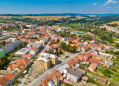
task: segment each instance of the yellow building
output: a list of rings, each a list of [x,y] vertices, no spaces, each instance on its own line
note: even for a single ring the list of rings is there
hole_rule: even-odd
[[[56,65],[58,61],[58,57],[56,55],[45,53],[41,53],[40,52],[39,57],[36,62],[36,65],[39,67],[47,69],[51,67],[51,65]]]

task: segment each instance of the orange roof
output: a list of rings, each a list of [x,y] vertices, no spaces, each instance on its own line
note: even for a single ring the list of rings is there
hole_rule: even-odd
[[[14,77],[12,74],[8,73],[5,77],[10,80],[12,80]]]
[[[97,66],[94,64],[92,64],[88,67],[90,67],[94,70],[95,70]]]
[[[30,54],[23,54],[22,57],[32,57],[34,55]]]
[[[32,47],[31,50],[35,51],[39,48],[36,47]]]
[[[30,59],[22,59],[22,63],[26,65],[30,62]]]
[[[87,46],[83,49],[89,49],[91,47]]]
[[[70,44],[72,47],[75,46],[77,47],[79,45],[75,44]]]
[[[18,68],[19,70],[23,68],[22,67],[26,66],[22,63],[20,64],[15,68]]]
[[[1,80],[0,78],[0,85],[2,85],[2,86],[6,84],[6,83],[10,80],[5,77],[4,76]]]
[[[79,40],[73,40],[73,42],[78,43]]]

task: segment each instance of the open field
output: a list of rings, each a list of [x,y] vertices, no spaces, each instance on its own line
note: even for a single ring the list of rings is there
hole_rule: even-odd
[[[119,21],[114,21],[106,24],[114,24],[115,23],[119,25]]]
[[[40,19],[44,19],[45,18],[51,20],[57,20],[62,18],[66,18],[68,16],[64,17],[66,16],[21,16],[24,18],[31,18]]]

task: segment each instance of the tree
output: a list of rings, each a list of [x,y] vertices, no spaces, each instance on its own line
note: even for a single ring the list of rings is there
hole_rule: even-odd
[[[69,52],[72,52],[72,46],[70,44],[69,48]]]
[[[75,52],[77,48],[76,45],[72,47],[73,51],[74,52]]]
[[[110,71],[108,70],[110,69],[105,68],[107,69],[105,69],[101,72],[105,75],[103,76],[107,76],[109,79],[111,76],[111,74],[114,74]]]
[[[4,67],[6,67],[9,63],[10,61],[6,58],[8,57],[2,57],[1,59],[0,66],[0,70],[4,69]]]
[[[116,60],[119,61],[119,56],[118,54]]]
[[[65,49],[66,47],[66,43],[65,42],[61,42],[60,46],[61,46],[62,49]]]
[[[107,51],[106,49],[105,53],[109,53],[108,49]]]
[[[19,43],[18,49],[20,50],[22,47],[21,43],[20,45]]]
[[[59,39],[57,39],[56,43],[59,43]]]
[[[109,51],[111,55],[112,54],[115,52],[112,50]]]
[[[59,54],[62,54],[63,53],[60,48]]]

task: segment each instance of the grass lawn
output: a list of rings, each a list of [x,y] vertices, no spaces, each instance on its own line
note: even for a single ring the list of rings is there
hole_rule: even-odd
[[[18,50],[19,49],[15,49],[14,51],[10,53],[5,55],[10,61],[14,55]]]
[[[20,82],[16,83],[15,82],[14,86],[18,86]]]
[[[81,26],[79,24],[81,23],[73,23],[66,26]]]
[[[114,21],[106,24],[114,24],[115,23],[119,25],[119,21]]]

